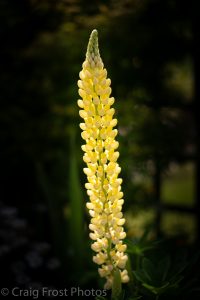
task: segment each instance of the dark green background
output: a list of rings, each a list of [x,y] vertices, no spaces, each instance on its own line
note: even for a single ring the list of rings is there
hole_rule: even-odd
[[[125,199],[124,211],[127,218],[126,228],[129,239],[140,237],[146,228],[151,229],[150,238],[177,236],[186,243],[195,243],[199,238],[199,139],[199,111],[196,106],[199,99],[199,58],[198,13],[195,1],[167,0],[163,1],[143,0],[90,1],[72,0],[55,1],[45,0],[0,0],[0,49],[0,95],[1,99],[0,116],[0,220],[1,226],[0,237],[1,243],[0,250],[2,286],[42,286],[46,285],[59,286],[76,284],[82,286],[98,286],[97,267],[92,263],[88,230],[89,217],[85,208],[87,197],[84,187],[85,177],[82,171],[83,165],[82,158],[78,108],[76,102],[78,98],[77,85],[78,76],[85,54],[90,33],[95,27],[99,33],[100,52],[109,76],[112,81],[112,93],[116,100],[115,106],[119,132],[120,154],[119,162],[122,168],[123,188]]]

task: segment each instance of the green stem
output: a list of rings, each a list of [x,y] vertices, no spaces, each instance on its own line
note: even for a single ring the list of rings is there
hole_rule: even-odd
[[[120,300],[121,298],[122,290],[121,277],[119,269],[116,269],[113,273],[113,284],[112,289],[111,300]]]

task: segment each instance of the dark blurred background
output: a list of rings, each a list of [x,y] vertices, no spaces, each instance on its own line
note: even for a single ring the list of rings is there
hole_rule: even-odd
[[[75,0],[0,0],[0,41],[1,45],[0,64],[0,96],[1,100],[0,113],[0,247],[1,281],[2,286],[63,286],[75,284],[82,286],[98,286],[97,268],[91,261],[92,256],[88,234],[89,217],[85,208],[87,197],[84,187],[85,177],[82,171],[84,165],[82,159],[78,109],[76,102],[78,98],[77,87],[78,75],[84,60],[88,40],[91,30],[98,29],[99,33],[100,52],[112,83],[113,95],[116,99],[115,107],[119,125],[120,158],[119,162],[122,168],[123,186],[125,197],[124,213],[127,219],[126,228],[128,239],[139,237],[150,227],[152,238],[177,236],[181,239],[196,246],[200,238],[200,204],[199,115],[198,102],[200,95],[199,27],[197,1],[169,0],[162,1],[156,0],[95,0],[91,1]]]

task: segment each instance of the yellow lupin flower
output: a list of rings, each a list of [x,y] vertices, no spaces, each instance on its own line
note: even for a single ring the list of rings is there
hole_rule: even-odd
[[[80,117],[84,119],[84,123],[79,123],[82,130],[81,137],[87,142],[82,147],[84,154],[83,159],[87,166],[83,171],[87,176],[88,181],[85,185],[90,201],[86,205],[89,211],[91,218],[91,223],[88,228],[91,230],[90,237],[94,242],[91,247],[97,253],[93,258],[94,262],[101,266],[98,270],[101,277],[105,277],[107,281],[104,288],[109,289],[112,287],[114,272],[119,269],[121,280],[124,284],[129,281],[128,273],[125,268],[128,257],[125,253],[126,247],[122,240],[126,237],[123,226],[125,220],[121,211],[124,200],[121,188],[122,179],[118,177],[121,170],[117,162],[120,153],[116,150],[120,144],[115,140],[118,130],[113,128],[117,125],[117,119],[113,118],[115,110],[111,107],[115,100],[111,96],[111,87],[110,89],[111,80],[107,77],[107,73],[99,53],[98,42],[98,35],[97,30],[93,30],[90,37],[85,60],[82,66],[83,68],[80,74],[80,80],[78,80],[79,94],[82,99],[78,99],[78,106],[81,108],[79,112]]]

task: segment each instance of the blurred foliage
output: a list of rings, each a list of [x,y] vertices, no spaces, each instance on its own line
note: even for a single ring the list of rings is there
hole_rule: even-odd
[[[173,239],[167,240],[160,240],[153,242],[147,239],[147,230],[146,233],[139,239],[132,242],[128,242],[128,250],[134,263],[133,268],[134,269],[133,274],[134,296],[143,299],[189,299],[189,297],[196,298],[199,294],[199,274],[197,273],[193,276],[191,276],[198,263],[199,266],[199,257],[200,253],[194,249],[188,247],[181,242]],[[123,299],[132,299],[132,295]],[[177,243],[175,248],[174,243]]]
[[[152,240],[151,235],[151,230],[147,229],[138,239],[126,240],[127,246],[128,246],[127,251],[129,255],[129,259],[127,264],[127,268],[131,279],[127,285],[123,285],[122,289],[113,293],[111,299],[129,300],[144,299],[158,299],[162,300],[169,299],[179,299],[183,300],[192,298],[197,299],[199,295],[199,286],[200,282],[199,271],[194,274],[193,272],[200,263],[200,252],[193,247],[189,246],[182,239],[164,239]],[[95,298],[103,300],[109,299],[111,298]]]
[[[194,179],[193,172],[196,154],[193,100],[194,96],[193,53],[193,18],[195,11],[193,2],[169,0],[164,1],[154,0],[96,0],[88,3],[82,0],[64,0],[60,1],[42,0],[0,0],[1,35],[0,76],[1,103],[0,116],[0,166],[1,214],[2,212],[0,239],[2,243],[0,257],[3,262],[4,281],[19,285],[50,284],[56,285],[68,284],[79,283],[83,286],[102,286],[94,265],[91,261],[92,253],[89,246],[87,225],[89,217],[82,204],[88,199],[83,187],[86,179],[81,171],[83,166],[80,148],[82,142],[78,133],[79,116],[76,101],[78,97],[76,84],[83,60],[90,31],[94,28],[98,28],[101,55],[112,80],[113,95],[117,100],[115,105],[117,117],[119,121],[120,163],[122,168],[123,186],[125,197],[124,209],[127,215],[127,226],[129,237],[141,235],[146,227],[154,226],[156,200],[155,174],[158,166],[161,174],[161,195],[165,202],[189,206],[194,202]],[[138,267],[135,271],[135,280],[141,293],[164,294],[170,287],[180,284],[167,273],[164,279],[156,286],[141,275],[141,266],[155,264],[154,260],[148,256],[144,262],[141,257]],[[192,227],[188,235],[195,235],[195,223],[192,215],[189,221],[185,219],[183,227]],[[174,228],[167,230],[168,226],[171,222],[170,217],[166,224],[162,226],[165,232],[183,233]],[[36,257],[36,263],[30,265],[26,258],[30,250]],[[38,243],[48,245],[48,251],[36,250]],[[177,166],[179,171],[175,180],[172,166]],[[49,260],[53,261],[52,273],[48,271]],[[16,273],[16,262],[22,270]],[[19,238],[22,244],[12,245]],[[183,167],[189,160],[191,168]],[[16,218],[23,221],[19,227]],[[82,260],[82,269],[76,268]],[[41,264],[37,265],[39,255]],[[76,256],[79,258],[75,267]],[[155,230],[151,236],[155,238]],[[139,299],[136,294],[133,299]]]
[[[174,203],[179,204],[183,204],[186,206],[192,207],[195,203],[195,173],[194,166],[192,163],[188,163],[183,165],[178,165],[172,162],[169,166],[168,170],[163,174],[163,181],[162,198],[164,202],[173,204]]]

